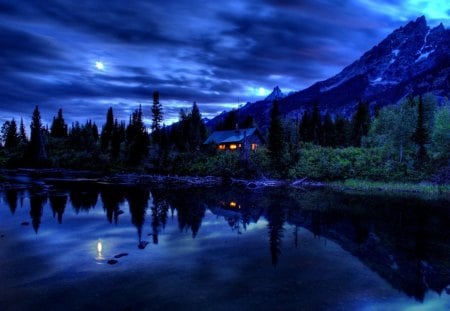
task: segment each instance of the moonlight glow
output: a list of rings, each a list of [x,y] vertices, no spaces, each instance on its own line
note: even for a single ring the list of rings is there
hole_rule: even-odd
[[[96,61],[95,64],[95,66],[98,70],[103,71],[105,68],[104,64],[102,62],[98,61]]]

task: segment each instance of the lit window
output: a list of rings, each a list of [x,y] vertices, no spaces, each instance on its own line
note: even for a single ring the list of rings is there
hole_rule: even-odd
[[[237,145],[235,144],[230,144],[229,148],[231,149],[229,150],[236,150],[237,149]]]
[[[225,150],[225,147],[227,147],[223,144],[222,144],[218,146],[218,149],[221,150]]]
[[[258,148],[258,145],[255,143],[254,142],[251,146],[251,150],[254,151]]]
[[[237,206],[237,203],[233,201],[231,203],[230,201],[230,205],[229,203],[230,207],[234,207],[233,208]]]

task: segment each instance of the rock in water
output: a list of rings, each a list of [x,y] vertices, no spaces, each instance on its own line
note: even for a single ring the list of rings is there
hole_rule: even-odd
[[[113,265],[118,263],[118,261],[114,259],[111,259],[106,262],[110,265]]]
[[[138,248],[141,249],[145,249],[145,247],[150,243],[146,241],[141,241],[140,243],[139,241]]]
[[[128,256],[128,253],[121,253],[119,254],[114,256],[114,258],[120,258],[126,256]]]

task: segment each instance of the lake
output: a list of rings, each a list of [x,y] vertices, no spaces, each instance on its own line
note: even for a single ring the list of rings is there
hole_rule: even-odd
[[[323,189],[306,191],[284,188],[272,188],[249,190],[238,188],[171,189],[165,190],[86,183],[68,186],[51,186],[40,184],[0,192],[0,310],[450,310],[450,205],[448,200],[427,200],[416,197],[402,197],[337,193]]]

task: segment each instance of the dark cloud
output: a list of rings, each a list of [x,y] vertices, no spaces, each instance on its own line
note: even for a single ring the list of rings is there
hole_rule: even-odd
[[[204,114],[210,116],[243,102],[260,99],[253,91],[261,87],[268,89],[278,85],[283,89],[298,90],[331,76],[355,60],[396,28],[420,14],[409,5],[409,1],[373,0],[360,1],[348,0],[341,1],[321,0],[316,1],[268,0],[257,2],[248,0],[221,2],[196,0],[188,1],[167,0],[161,1],[74,1],[70,0],[16,1],[0,0],[0,68],[2,75],[0,82],[0,122],[13,117],[30,117],[34,105],[39,104],[45,120],[50,120],[59,107],[63,108],[67,121],[91,119],[102,124],[108,107],[112,105],[118,118],[125,119],[140,103],[145,107],[151,106],[153,90],[160,90],[166,120],[175,120],[181,107],[189,108],[195,100]],[[94,67],[97,61],[103,62],[105,69],[100,71]]]

